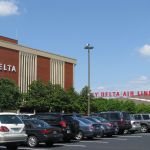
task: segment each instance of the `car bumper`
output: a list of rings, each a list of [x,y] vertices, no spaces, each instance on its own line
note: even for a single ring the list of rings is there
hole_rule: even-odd
[[[141,126],[131,126],[133,127],[128,130],[130,131],[140,131],[141,130]]]
[[[0,135],[0,144],[5,143],[9,143],[7,142],[12,143],[16,143],[19,142],[17,143],[21,142],[25,142],[27,138],[27,135],[25,134],[12,134],[14,135],[8,134],[2,134],[4,135]]]
[[[39,140],[39,142],[46,142],[50,141],[50,142],[54,143],[62,141],[63,138],[63,134],[52,134],[50,135],[45,135],[42,137],[38,138]]]
[[[104,134],[117,134],[115,133],[119,131],[118,130],[112,129],[105,129],[104,132]]]

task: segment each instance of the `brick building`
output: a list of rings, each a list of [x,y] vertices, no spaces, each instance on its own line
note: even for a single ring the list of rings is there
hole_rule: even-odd
[[[74,69],[76,62],[76,60],[71,58],[54,54],[39,50],[20,45],[19,45],[17,40],[11,39],[6,37],[0,36],[0,78],[5,77],[13,79],[20,88],[21,92],[26,92],[28,88],[32,81],[37,80],[41,80],[46,83],[46,82],[50,81],[54,84],[59,84],[66,90],[74,86]]]

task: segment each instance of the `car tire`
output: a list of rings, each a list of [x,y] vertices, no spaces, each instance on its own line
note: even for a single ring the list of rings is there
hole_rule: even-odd
[[[30,147],[35,147],[39,144],[38,143],[37,137],[32,135],[33,136],[29,136],[27,140],[27,145]]]
[[[5,146],[7,147],[7,150],[17,150],[18,146],[14,144],[15,145],[9,145]]]
[[[100,134],[100,138],[103,138],[104,136],[104,131],[102,130]]]
[[[148,132],[148,129],[146,125],[141,125],[141,132],[144,133]]]
[[[76,134],[75,139],[78,140],[82,140],[83,139],[83,135],[82,131],[80,131]]]
[[[120,135],[124,134],[124,130],[122,129],[123,130],[119,130],[118,134]]]

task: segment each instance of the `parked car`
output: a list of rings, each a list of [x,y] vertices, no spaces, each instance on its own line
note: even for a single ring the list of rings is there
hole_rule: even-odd
[[[150,129],[150,118],[149,114],[132,114],[132,116],[136,121],[140,122],[141,126],[141,132],[144,133],[148,132]]]
[[[0,113],[0,145],[6,146],[8,150],[16,150],[18,146],[22,144],[26,141],[27,137],[27,136],[24,129],[25,127],[25,126],[21,119],[14,113]]]
[[[60,127],[62,130],[63,136],[63,140],[68,142],[69,141],[72,139],[74,139],[79,130],[79,122],[74,119],[69,115],[60,113],[37,113],[39,114],[35,114],[34,116],[39,119],[43,120],[49,124],[53,126]]]
[[[120,111],[109,111],[107,112],[101,112],[97,114],[97,115],[106,119],[110,121],[111,122],[117,123],[118,124],[118,128],[119,128],[118,134],[123,134],[125,130],[129,130],[132,126],[131,127],[130,116],[128,112]]]
[[[131,133],[135,133],[137,131],[141,131],[141,126],[140,121],[135,120],[133,116],[134,115],[130,115],[130,119],[132,127],[132,128],[129,129],[130,134]]]
[[[27,132],[28,137],[26,142],[29,147],[36,147],[39,143],[43,142],[46,143],[47,146],[52,146],[53,144],[54,143],[62,141],[63,136],[61,132],[61,129],[59,128],[50,126],[50,125],[42,120],[36,119],[23,119],[23,121],[25,124],[26,130],[26,134]]]
[[[80,140],[84,138],[89,138],[91,139],[95,137],[100,136],[102,135],[102,131],[101,127],[98,123],[94,123],[94,122],[89,120],[82,117],[75,117],[75,119],[79,122],[79,126],[80,128],[78,133],[75,137],[75,139]]]
[[[85,117],[88,119],[95,122],[95,123],[99,123],[102,127],[103,131],[103,135],[110,136],[114,135],[118,133],[118,124],[116,123],[111,122],[101,117],[93,116],[87,116],[89,117]]]

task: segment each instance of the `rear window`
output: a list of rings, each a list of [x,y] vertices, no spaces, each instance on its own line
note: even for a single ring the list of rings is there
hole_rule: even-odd
[[[105,119],[109,119],[109,114],[107,113],[103,113],[99,114],[99,116],[105,118]]]
[[[68,122],[73,120],[73,117],[68,115],[64,115],[63,118],[64,120],[68,121]]]
[[[62,116],[58,115],[44,114],[39,114],[41,115],[36,115],[38,119],[47,120],[57,122],[61,121],[61,117]]]
[[[112,113],[108,114],[110,115],[110,120],[120,120],[121,118],[119,113]]]
[[[123,118],[126,120],[130,120],[130,115],[128,113],[124,112],[121,114],[123,114]]]
[[[134,115],[134,119],[137,120],[142,120],[141,115]]]
[[[150,119],[149,115],[143,115],[143,119],[145,120],[149,120]]]
[[[47,123],[41,120],[31,120],[32,124],[36,127],[49,127],[51,126]]]
[[[3,124],[22,124],[23,122],[15,115],[0,115],[0,122]]]

